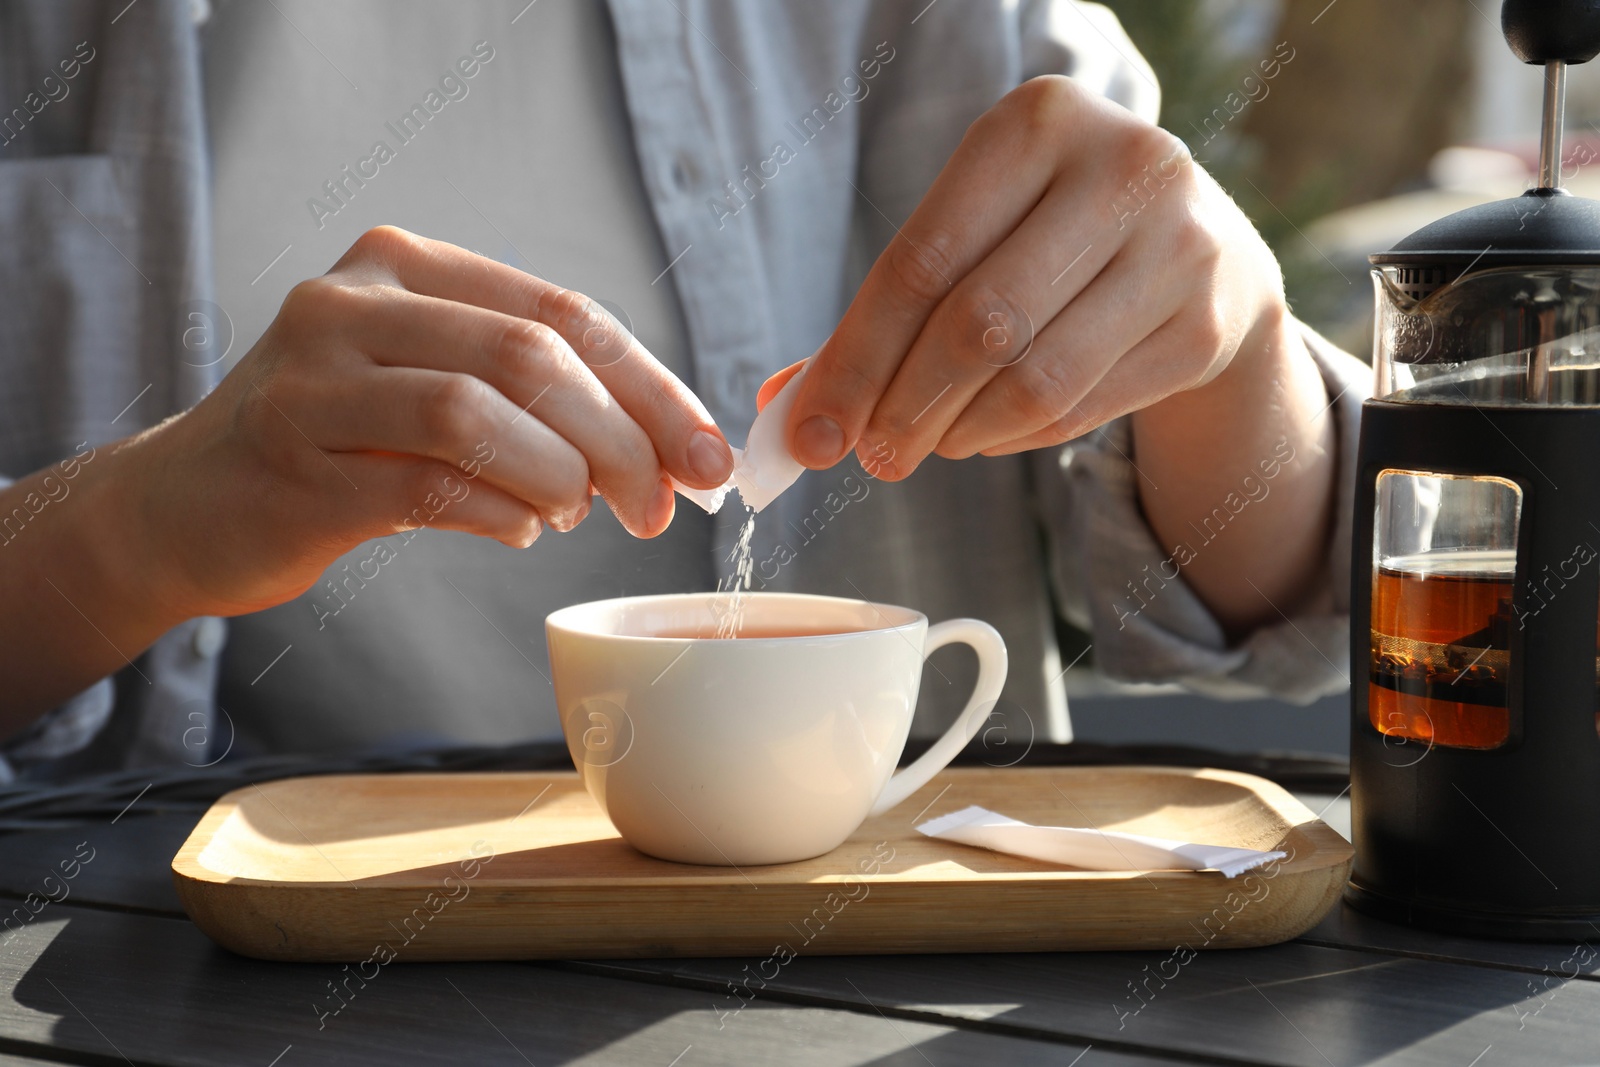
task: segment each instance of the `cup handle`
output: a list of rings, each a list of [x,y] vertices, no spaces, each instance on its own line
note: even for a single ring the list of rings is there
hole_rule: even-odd
[[[871,810],[870,815],[877,816],[895,807],[923,786],[954,759],[978,731],[999,698],[1007,675],[1008,655],[1000,634],[990,624],[974,619],[953,619],[934,625],[927,632],[923,653],[924,659],[934,651],[950,643],[966,643],[976,651],[979,659],[979,672],[974,691],[966,706],[946,733],[922,756],[890,778]]]

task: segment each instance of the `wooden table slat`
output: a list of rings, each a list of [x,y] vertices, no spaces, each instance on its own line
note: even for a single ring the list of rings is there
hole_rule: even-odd
[[[106,905],[178,915],[183,915],[173,884],[170,861],[199,818],[194,815],[130,815],[113,824],[108,822],[90,826],[16,834],[0,834],[0,894],[23,900],[30,894],[59,900]],[[8,909],[0,909],[0,919]]]
[[[59,1067],[63,1064],[83,1064],[87,1067],[92,1063],[94,1067],[98,1067],[103,1061],[96,1059],[91,1061],[78,1058],[55,1058],[46,1060],[5,1053],[0,1053],[0,1067]],[[123,1062],[117,1059],[116,1063]]]
[[[1340,905],[1300,939],[1303,943],[1368,950],[1424,958],[1524,970],[1556,977],[1600,981],[1600,928],[1589,940],[1551,943],[1494,941],[1453,936],[1390,923],[1367,916],[1345,905]]]
[[[1462,1067],[1492,1044],[1517,1063],[1588,1062],[1600,1054],[1595,1021],[1600,1018],[1600,985],[1588,981],[1559,982],[1546,989],[1526,973],[1290,943],[1272,948],[1201,953],[1185,964],[1158,953],[1045,954],[943,957],[803,957],[790,961],[761,992],[798,995],[829,1002],[862,1001],[920,1020],[966,1020],[1020,1036],[1067,1035],[1090,1042],[1120,1042],[1197,1057],[1238,1058],[1244,1061],[1326,1067],[1328,1063],[1437,1063]],[[749,981],[744,960],[608,961],[583,965],[595,973],[647,975],[725,995],[728,982]]]
[[[969,1030],[950,1024],[885,1018],[870,1010],[836,1010],[763,1000],[729,1016],[705,993],[521,964],[388,964],[364,983],[333,965],[268,964],[232,955],[212,945],[187,921],[53,904],[25,927],[0,941],[0,1034],[12,1042],[144,1064],[266,1066],[292,1045],[279,1067],[313,1064],[623,1064],[716,1064],[922,1064],[925,1056],[939,1064],[1067,1064],[1085,1049],[1083,1044],[1029,1040]],[[1134,1067],[1168,1061],[1093,1049],[1079,1063],[1083,1066]],[[329,991],[334,981],[343,983],[345,1003]]]

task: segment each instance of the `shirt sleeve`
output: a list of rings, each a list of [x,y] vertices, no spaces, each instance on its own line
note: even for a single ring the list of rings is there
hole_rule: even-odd
[[[1122,681],[1177,683],[1191,690],[1224,699],[1275,697],[1302,705],[1347,688],[1351,529],[1360,406],[1371,390],[1371,369],[1302,325],[1305,342],[1322,375],[1331,404],[1335,430],[1335,526],[1314,593],[1296,615],[1259,629],[1231,647],[1219,623],[1178,572],[1170,553],[1161,547],[1145,519],[1138,498],[1130,430],[1124,418],[1063,448],[1040,451],[1034,459],[1051,554],[1051,575],[1064,615],[1091,635],[1096,665],[1105,675]]]
[[[112,679],[108,677],[52,709],[34,722],[22,733],[0,745],[0,785],[8,784],[30,769],[77,753],[87,748],[109,721],[115,702],[115,693]]]
[[[230,752],[234,739],[233,721],[214,701],[222,649],[228,636],[225,619],[205,616],[187,620],[162,635],[123,671],[100,680],[38,718],[20,733],[0,743],[0,785],[19,779],[46,781],[76,774],[144,766],[208,766]]]
[[[1101,4],[1064,0],[1026,0],[1018,10],[1024,78],[1063,73],[1149,122],[1156,123],[1162,97],[1155,75],[1111,11]]]

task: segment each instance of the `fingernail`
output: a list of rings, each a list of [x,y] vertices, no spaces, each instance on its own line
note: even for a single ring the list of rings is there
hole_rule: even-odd
[[[857,457],[862,466],[863,471],[871,478],[892,481],[896,479],[897,471],[894,460],[895,450],[883,443],[869,447],[864,440],[857,448]]]
[[[541,518],[536,515],[527,519],[518,533],[514,535],[509,534],[499,538],[500,542],[512,548],[525,549],[535,543],[544,529],[545,524]]]
[[[675,493],[668,481],[662,481],[652,497],[647,509],[646,519],[647,523],[647,533],[653,535],[663,530],[669,525],[674,513],[675,505]]]
[[[805,420],[797,429],[794,436],[795,459],[807,467],[817,468],[830,466],[839,459],[845,448],[844,434],[839,425],[830,417],[823,415],[815,415]]]
[[[726,443],[707,431],[699,430],[692,435],[688,448],[688,462],[691,469],[702,479],[714,485],[721,485],[732,473],[733,461]],[[673,492],[667,486],[667,497],[669,504]]]
[[[582,508],[574,508],[548,512],[546,518],[548,525],[559,533],[569,532],[577,526],[587,512]]]

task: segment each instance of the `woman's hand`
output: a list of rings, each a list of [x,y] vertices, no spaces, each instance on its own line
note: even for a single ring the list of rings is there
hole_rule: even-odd
[[[585,297],[453,246],[384,226],[364,234],[327,275],[297,284],[260,340],[200,405],[116,449],[143,561],[182,614],[235,614],[279,603],[306,589],[336,557],[363,541],[423,525],[470,532],[520,547],[530,545],[546,526],[567,531],[584,519],[597,492],[635,536],[654,537],[670,523],[675,505],[667,474],[699,488],[722,484],[731,470],[731,453],[707,412],[691,392],[597,305]]]

